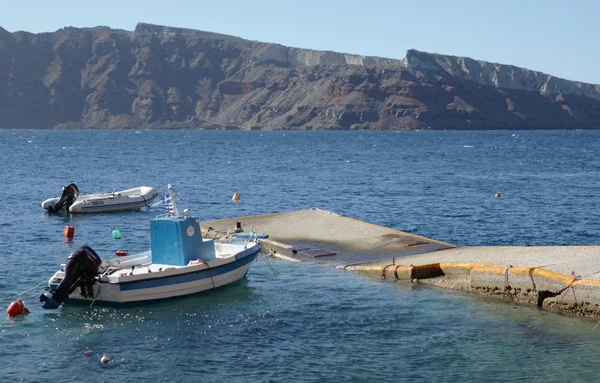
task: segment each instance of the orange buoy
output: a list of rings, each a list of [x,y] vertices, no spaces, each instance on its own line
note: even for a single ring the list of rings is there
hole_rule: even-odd
[[[65,226],[64,229],[64,237],[67,238],[73,238],[75,229],[73,226]]]
[[[502,196],[500,193],[496,193],[495,196],[496,197],[498,198]]]
[[[235,192],[234,193],[234,194],[232,198],[233,201],[237,201],[241,198],[240,197],[237,191]]]
[[[28,313],[29,311],[22,300],[19,299],[14,301],[8,306],[7,310],[7,314],[12,317],[23,314]]]
[[[115,254],[117,256],[127,256],[128,254],[129,253],[125,250],[118,250],[120,251],[116,251]]]

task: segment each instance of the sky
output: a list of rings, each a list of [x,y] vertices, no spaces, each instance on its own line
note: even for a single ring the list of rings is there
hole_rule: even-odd
[[[132,31],[138,22],[142,22],[222,33],[259,41],[277,43],[287,46],[402,59],[408,49],[458,56],[527,68],[571,80],[600,84],[600,1],[588,0],[411,0],[204,0],[158,1],[154,0],[46,1],[33,0],[25,1],[0,0],[0,26],[8,31],[51,32],[66,26],[87,27],[102,25]]]

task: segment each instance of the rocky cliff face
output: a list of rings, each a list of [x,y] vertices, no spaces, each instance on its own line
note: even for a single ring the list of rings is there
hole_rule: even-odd
[[[293,48],[206,32],[139,23],[134,32],[99,27],[82,29],[66,28],[53,33],[35,34],[23,32],[10,33],[0,29],[0,128],[144,128],[315,129],[471,129],[600,128],[600,86],[569,81],[521,68],[478,61],[467,58],[439,55],[409,50],[404,60],[398,60]]]

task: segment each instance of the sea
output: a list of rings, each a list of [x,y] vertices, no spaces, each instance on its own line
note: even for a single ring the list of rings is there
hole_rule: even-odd
[[[81,192],[107,192],[145,185],[154,186],[162,196],[171,183],[179,206],[204,220],[316,208],[462,246],[491,245],[600,245],[600,214],[598,194],[600,175],[600,131],[366,131],[0,130],[0,294],[3,311],[15,296],[23,298],[31,313],[0,321],[0,382],[561,382],[598,382],[597,362],[600,357],[600,327],[596,320],[554,313],[532,306],[419,284],[383,280],[317,263],[295,263],[259,256],[242,282],[207,293],[127,309],[65,305],[57,310],[43,310],[37,299],[48,279],[76,248],[86,243],[106,258],[118,250],[143,251],[150,247],[150,220],[162,213],[156,209],[84,215],[49,214],[39,206],[47,198],[58,196],[63,185],[76,182]],[[75,227],[73,240],[65,241],[62,231],[66,225]],[[99,363],[103,354],[110,358],[110,363]],[[114,239],[113,230],[119,230],[122,239]],[[241,200],[231,200],[236,191]]]

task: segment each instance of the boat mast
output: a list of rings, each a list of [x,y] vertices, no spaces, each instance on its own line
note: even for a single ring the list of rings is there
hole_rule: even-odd
[[[179,217],[179,213],[177,208],[174,195],[171,184],[168,184],[168,192],[171,199],[172,206],[173,208],[173,216],[175,217]]]

